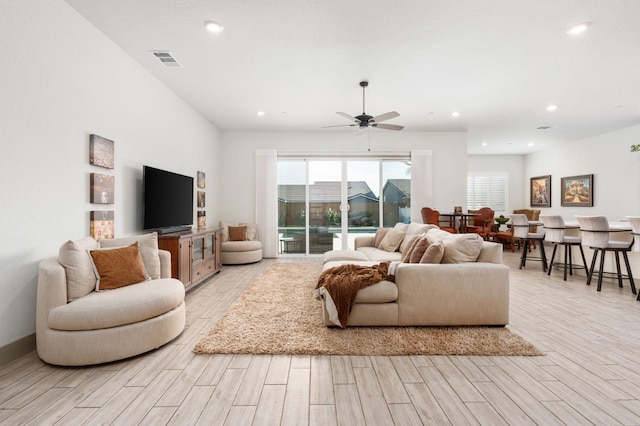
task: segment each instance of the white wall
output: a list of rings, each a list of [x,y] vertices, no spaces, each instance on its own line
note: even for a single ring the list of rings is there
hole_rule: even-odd
[[[630,145],[640,142],[640,125],[564,145],[548,151],[531,154],[525,157],[523,191],[529,194],[529,177],[551,174],[552,178],[551,208],[543,210],[545,214],[557,214],[568,220],[575,220],[575,215],[604,215],[611,221],[617,221],[627,215],[640,215],[640,191],[637,186],[640,182],[640,152],[630,153]],[[560,177],[594,174],[594,207],[561,207]]]
[[[369,147],[372,152],[403,152],[407,153],[411,150],[431,150],[433,154],[433,193],[434,207],[442,211],[451,211],[455,205],[466,205],[467,150],[466,133],[459,132],[443,133],[395,132],[373,129],[370,133],[370,141],[366,134],[359,136],[354,132],[300,132],[296,133],[260,132],[244,132],[238,131],[222,132],[222,156],[225,160],[221,167],[224,183],[222,189],[222,197],[225,201],[220,213],[223,220],[230,222],[250,222],[255,220],[255,162],[254,158],[256,149],[275,149],[281,152],[307,152],[315,154],[329,153],[336,154],[360,154],[367,155]]]
[[[528,199],[528,195],[522,191],[523,183],[524,155],[474,155],[468,157],[468,168],[469,172],[504,172],[508,173],[509,179],[508,205],[506,207],[506,212],[495,212],[498,214],[510,214],[514,209],[525,208],[529,208]]]
[[[208,222],[217,224],[219,213],[215,201],[219,196],[220,138],[217,130],[65,3],[58,0],[2,2],[0,13],[0,52],[4,62],[0,72],[0,179],[2,183],[0,211],[0,348],[35,332],[35,304],[38,262],[46,257],[56,255],[59,247],[66,240],[89,236],[89,210],[114,210],[116,237],[141,232],[141,191],[142,165],[147,164],[192,176],[199,170],[207,173]],[[102,169],[88,164],[89,136],[92,132],[115,141],[115,170]],[[91,172],[115,175],[115,204],[110,207],[89,204],[89,176]]]

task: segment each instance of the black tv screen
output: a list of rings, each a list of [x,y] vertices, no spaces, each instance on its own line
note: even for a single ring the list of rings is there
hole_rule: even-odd
[[[193,205],[194,179],[191,177],[143,165],[143,229],[148,230],[155,230],[161,233],[172,232],[189,229],[193,224]]]

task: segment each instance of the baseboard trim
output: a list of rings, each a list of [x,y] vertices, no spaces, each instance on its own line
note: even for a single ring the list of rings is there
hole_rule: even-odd
[[[19,358],[24,355],[36,350],[36,338],[35,333],[17,340],[4,346],[0,347],[0,366],[5,365],[14,360]]]

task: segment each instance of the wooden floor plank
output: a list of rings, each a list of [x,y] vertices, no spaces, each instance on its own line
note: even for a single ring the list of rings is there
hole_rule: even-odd
[[[60,368],[42,363],[35,351],[0,367],[0,424],[125,424],[129,425],[152,424],[191,425],[198,424],[277,424],[294,423],[357,425],[368,424],[440,424],[521,424],[529,422],[543,424],[640,424],[640,305],[626,288],[619,290],[615,282],[608,281],[601,292],[585,284],[584,274],[570,277],[565,282],[555,270],[549,277],[534,264],[519,270],[519,253],[504,252],[504,263],[510,267],[510,328],[547,353],[542,357],[460,356],[400,356],[395,357],[283,355],[193,355],[193,347],[253,282],[256,277],[276,260],[266,259],[256,264],[224,267],[221,273],[186,293],[187,327],[181,337],[160,348],[137,357],[93,367]],[[285,262],[319,262],[319,258],[290,258],[279,260]]]

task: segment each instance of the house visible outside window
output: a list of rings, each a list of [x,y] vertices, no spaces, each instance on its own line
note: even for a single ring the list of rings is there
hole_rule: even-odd
[[[489,207],[495,211],[497,215],[508,213],[508,173],[502,172],[472,172],[468,174],[467,185],[467,208],[475,210],[484,207]]]

